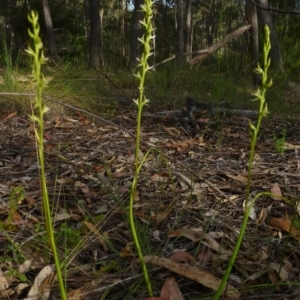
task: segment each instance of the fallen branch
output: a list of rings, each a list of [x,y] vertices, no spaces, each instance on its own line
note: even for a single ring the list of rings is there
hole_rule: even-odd
[[[189,61],[190,67],[191,66],[198,63],[207,57],[213,52],[223,45],[230,41],[230,40],[234,39],[238,37],[242,34],[247,31],[251,28],[251,25],[246,25],[242,27],[229,34],[222,40],[217,42],[208,48],[191,52],[185,53],[184,52],[183,56],[187,56],[195,54],[199,54],[198,55]],[[175,59],[177,57],[174,55],[150,67],[150,69],[152,69],[168,62]]]
[[[199,51],[199,55],[190,60],[189,63],[191,66],[196,64],[198,63],[208,56],[213,52],[231,40],[236,38],[240,36],[242,34],[247,31],[251,28],[251,25],[246,25],[242,27],[229,34],[222,40],[217,42],[208,48],[203,50]]]

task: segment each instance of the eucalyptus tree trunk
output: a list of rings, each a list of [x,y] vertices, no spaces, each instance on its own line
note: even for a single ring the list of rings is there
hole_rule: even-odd
[[[256,8],[259,9],[259,13],[261,25],[262,30],[265,25],[269,25],[268,26],[270,30],[271,52],[270,50],[271,61],[271,65],[278,67],[280,71],[284,71],[282,58],[280,49],[279,42],[274,24],[272,18],[270,11]],[[266,0],[257,0],[260,5],[265,7],[269,7],[268,5],[268,1]]]
[[[121,12],[119,17],[120,31],[121,29],[120,39],[119,43],[121,58],[120,64],[126,65],[125,46],[125,10],[125,0],[119,0],[120,10]]]
[[[50,55],[53,60],[56,61],[58,60],[58,53],[53,26],[48,0],[42,0],[43,11],[45,22],[48,38],[50,49]]]
[[[177,34],[176,39],[176,48],[175,46],[176,59],[178,64],[182,64],[183,62],[184,42],[184,31],[183,8],[183,0],[176,0],[176,30]]]
[[[99,68],[100,66],[101,49],[100,42],[100,36],[101,32],[100,25],[100,0],[90,0],[90,24],[89,45],[89,63],[91,67],[95,68]]]
[[[245,13],[248,24],[251,24],[250,39],[250,49],[252,64],[252,68],[253,68],[257,67],[259,60],[259,51],[258,26],[257,9],[255,5],[253,4],[251,0],[246,0]],[[254,84],[256,85],[260,84],[260,76],[254,72],[253,76]]]
[[[191,53],[192,51],[192,0],[186,0],[186,11],[185,28],[185,32],[184,39],[185,37],[184,44],[184,51],[187,53]],[[189,55],[185,57],[187,62],[190,60],[192,56],[190,55]]]
[[[12,50],[15,48],[14,33],[13,25],[11,20],[13,13],[12,13],[15,7],[15,1],[8,0],[4,0],[5,14],[4,19],[5,39],[5,45],[3,44],[0,46],[5,47],[6,47],[6,49],[2,49],[2,53],[9,54],[7,53],[11,53],[13,54],[9,57],[5,57],[10,60],[5,63],[12,65],[12,61],[14,56],[15,56]]]

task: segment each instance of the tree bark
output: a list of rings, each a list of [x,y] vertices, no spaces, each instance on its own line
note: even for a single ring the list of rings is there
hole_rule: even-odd
[[[143,18],[144,14],[141,10],[140,8],[141,6],[144,2],[144,0],[135,0],[134,3],[133,23],[130,47],[129,67],[132,69],[136,68],[138,64],[138,60],[136,59],[140,57],[140,52],[142,51],[142,47],[139,47],[140,44],[138,39],[142,37],[142,31],[140,22]]]
[[[279,42],[274,24],[272,18],[270,11],[259,9],[259,13],[261,24],[261,26],[262,30],[264,26],[267,24],[270,30],[271,52],[270,50],[271,61],[271,65],[275,66],[274,65],[278,67],[280,71],[284,71],[282,58],[280,50]],[[258,0],[258,4],[262,5],[260,6],[268,7],[268,1],[266,0]]]
[[[6,14],[4,18],[5,38],[5,46],[4,44],[0,45],[2,46],[1,48],[7,47],[5,48],[7,49],[2,49],[2,53],[6,56],[7,54],[11,53],[13,54],[9,57],[5,57],[10,60],[5,62],[7,63],[5,64],[10,64],[12,67],[12,56],[14,56],[12,51],[14,42],[13,37],[13,35],[14,37],[12,20],[11,20],[13,8],[15,7],[15,5],[14,1],[6,0],[4,0],[5,5],[6,9],[5,12]]]
[[[53,60],[56,61],[58,60],[58,53],[53,26],[50,10],[48,0],[42,0],[43,11],[45,22],[48,38],[50,49],[50,55]]]
[[[176,59],[178,64],[182,64],[183,62],[184,56],[183,58],[184,48],[184,43],[183,18],[183,5],[182,0],[176,0],[176,30],[177,34],[176,39],[176,45],[175,49],[176,55]]]
[[[259,49],[258,28],[257,7],[253,4],[251,0],[246,0],[245,12],[247,23],[251,25],[250,36],[250,51],[251,55],[252,65],[253,68],[257,67],[259,60]],[[260,76],[254,72],[253,76],[253,80],[255,85],[261,84],[260,83]]]
[[[126,65],[125,46],[125,0],[119,0],[120,8],[121,12],[119,18],[120,28],[121,32],[120,39],[120,48],[121,58],[120,65]]]
[[[189,53],[192,52],[192,0],[186,0],[186,13],[185,32],[185,38],[184,47],[185,53]],[[192,57],[193,56],[189,55],[185,57],[186,61],[188,62]]]
[[[89,45],[89,63],[91,67],[95,68],[99,68],[100,66],[100,48],[101,50],[100,43],[100,36],[101,32],[100,27],[100,0],[90,0],[90,24]]]

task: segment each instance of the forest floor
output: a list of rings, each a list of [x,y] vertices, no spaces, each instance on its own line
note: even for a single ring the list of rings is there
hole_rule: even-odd
[[[249,118],[234,116],[217,116],[216,125],[202,124],[192,136],[186,127],[178,123],[155,119],[145,111],[143,118],[140,153],[144,155],[151,148],[140,174],[134,205],[134,212],[143,251],[149,270],[155,297],[167,297],[168,293],[182,293],[177,299],[211,299],[227,267],[242,222],[250,144],[249,131]],[[108,123],[81,113],[53,117],[45,122],[45,154],[48,184],[60,258],[66,268],[64,272],[69,299],[145,299],[147,293],[131,236],[127,215],[130,188],[134,172],[135,134],[136,119],[135,111],[127,107]],[[298,154],[300,146],[300,120],[295,118],[281,118],[273,116],[264,119],[257,144],[251,183],[251,198],[261,192],[272,192],[280,196],[261,196],[257,200],[229,281],[234,290],[221,299],[299,299],[300,270],[299,265],[300,256],[299,197],[300,159]],[[50,288],[50,299],[59,299],[58,286],[53,274],[44,228],[34,129],[28,118],[13,113],[1,117],[0,128],[0,214],[1,218],[0,239],[0,299],[26,299],[34,287],[45,296]],[[204,116],[213,121],[215,116]]]

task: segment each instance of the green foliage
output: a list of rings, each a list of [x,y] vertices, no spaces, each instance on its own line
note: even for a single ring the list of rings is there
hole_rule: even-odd
[[[0,85],[3,85],[5,89],[9,89],[11,91],[15,91],[17,87],[17,80],[16,76],[19,66],[21,58],[20,54],[14,59],[12,55],[11,49],[9,49],[7,44],[5,35],[1,35],[0,40],[0,48],[2,48],[2,50],[0,53],[0,65],[4,65],[4,69],[3,76],[0,76]]]
[[[77,245],[81,242],[82,238],[81,234],[78,228],[73,228],[66,223],[65,222],[60,225],[56,238],[56,243],[59,245],[63,248],[66,255],[70,254]]]
[[[20,186],[16,186],[18,187],[14,187],[9,197],[8,204],[9,211],[8,212],[8,217],[6,221],[6,225],[11,228],[13,228],[10,226],[14,226],[13,223],[13,219],[18,206],[19,205],[21,204],[25,197],[24,187]]]
[[[280,132],[280,136],[277,136],[273,131],[273,142],[276,152],[280,154],[284,154],[285,150],[286,134],[286,128],[285,128]]]
[[[66,0],[50,0],[49,5],[57,44],[62,62],[76,66],[86,65],[88,60],[87,41],[90,26],[89,15],[89,1],[75,0],[71,2]],[[245,24],[244,7],[246,3],[239,1],[228,1],[215,3],[206,0],[198,2],[193,2],[192,17],[193,21],[193,50],[205,49],[213,43],[220,41],[228,34]],[[132,7],[132,1],[101,1],[101,31],[103,35],[102,48],[105,65],[117,69],[126,70],[131,44],[131,36],[134,19],[134,11]],[[5,59],[0,62],[6,68],[11,62],[15,62],[17,57],[28,41],[26,32],[27,22],[26,14],[31,6],[43,17],[43,10],[42,1],[36,0],[27,1],[10,1],[9,5],[0,5],[0,30],[6,34],[8,39],[2,38],[6,45],[2,50]],[[152,20],[155,31],[155,52],[150,59],[150,66],[174,55],[175,50],[176,30],[176,7],[173,1],[166,1],[156,6]],[[243,72],[250,74],[249,66],[251,59],[249,53],[249,38],[246,34],[225,44],[208,58],[204,60],[202,65],[214,72],[229,73],[234,74]],[[279,37],[282,54],[287,72],[294,80],[299,79],[299,60],[297,59],[299,51],[299,28],[300,24],[298,16],[279,14],[271,14]],[[40,27],[45,51],[48,52],[49,46],[47,30],[43,19]],[[280,9],[294,10],[296,6],[295,1],[287,2],[280,1],[275,4]],[[9,56],[12,50],[12,59],[6,60]]]

